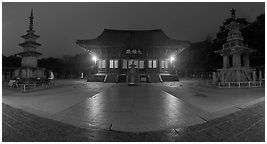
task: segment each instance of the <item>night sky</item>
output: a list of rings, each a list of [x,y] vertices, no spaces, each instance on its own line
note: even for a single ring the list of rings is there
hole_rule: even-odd
[[[181,40],[188,40],[191,42],[203,41],[209,35],[215,36],[218,31],[220,26],[224,20],[230,17],[230,8],[236,9],[236,18],[245,18],[250,22],[254,21],[258,15],[265,13],[265,6],[263,2],[259,3],[210,3],[149,3],[73,3],[39,3],[2,3],[2,53],[6,56],[12,55],[23,50],[18,44],[24,41],[20,36],[25,34],[29,27],[29,19],[31,8],[34,8],[34,29],[40,37],[37,41],[43,45],[36,50],[44,54],[41,58],[46,57],[56,57],[66,55],[72,55],[83,52],[81,48],[74,42],[79,39],[93,39],[100,35],[105,28],[111,29],[132,30],[162,29],[171,38]]]

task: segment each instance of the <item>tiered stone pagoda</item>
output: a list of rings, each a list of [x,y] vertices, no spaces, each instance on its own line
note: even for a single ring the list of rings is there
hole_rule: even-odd
[[[257,51],[256,50],[248,48],[248,45],[243,42],[243,37],[241,34],[240,29],[244,28],[246,26],[241,24],[237,23],[235,16],[235,11],[233,8],[231,11],[231,19],[230,23],[226,25],[226,29],[229,30],[227,39],[227,43],[223,45],[223,49],[215,52],[219,53],[222,57],[223,55],[223,68],[218,70],[219,74],[217,80],[220,82],[242,82],[255,81],[255,71],[253,75],[253,71],[250,67],[249,62],[249,55],[255,51]]]
[[[37,58],[42,54],[36,51],[36,48],[42,45],[36,42],[36,41],[39,37],[38,35],[34,34],[35,32],[33,29],[33,10],[31,10],[30,22],[29,29],[27,32],[27,34],[22,36],[20,36],[26,40],[23,43],[19,44],[24,49],[23,52],[16,54],[22,58],[21,67],[21,68],[15,70],[15,77],[19,78],[20,79],[25,83],[31,82],[37,79],[44,78],[44,68],[38,68],[38,62]]]

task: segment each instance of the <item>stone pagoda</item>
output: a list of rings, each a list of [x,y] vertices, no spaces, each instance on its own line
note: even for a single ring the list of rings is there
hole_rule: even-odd
[[[23,81],[23,83],[30,83],[37,80],[45,77],[44,72],[44,68],[38,68],[38,62],[37,58],[42,54],[36,51],[36,48],[42,45],[36,42],[36,41],[39,37],[38,35],[34,34],[35,32],[33,29],[33,8],[31,11],[30,21],[29,28],[26,35],[20,36],[26,40],[23,43],[19,44],[22,48],[23,46],[23,52],[16,54],[22,58],[21,66],[20,68],[15,70],[15,76]]]
[[[223,68],[218,70],[219,72],[217,79],[218,82],[244,82],[255,81],[256,77],[256,75],[250,67],[249,62],[249,55],[255,51],[257,51],[256,50],[248,48],[248,45],[243,42],[243,37],[241,34],[240,29],[244,28],[246,26],[239,23],[237,23],[235,16],[235,11],[233,8],[231,11],[231,19],[230,23],[226,25],[226,29],[228,30],[227,43],[223,45],[223,49],[216,51],[218,53],[222,56],[223,56]]]

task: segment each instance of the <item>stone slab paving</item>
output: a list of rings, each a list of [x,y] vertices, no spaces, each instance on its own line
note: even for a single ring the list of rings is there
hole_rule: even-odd
[[[14,91],[7,89],[3,89],[2,95],[2,101],[7,104],[11,105],[14,107],[22,109],[29,108],[49,114],[55,114],[72,106],[91,97],[107,88],[111,87],[115,84],[111,83],[102,83],[98,82],[94,83],[88,83],[83,80],[60,80],[56,81],[57,86],[58,85],[65,85],[65,86],[49,89],[39,91],[35,91],[27,93],[23,93]]]
[[[206,122],[197,115],[201,112],[177,98],[157,88],[150,84],[142,84],[142,86],[130,87],[124,84],[118,84],[111,88],[97,94],[75,105],[70,108],[55,114],[54,119],[81,127],[85,128],[88,126],[92,126],[107,129],[112,125],[112,129],[115,130],[127,132],[134,132],[160,130],[176,127],[187,126]]]
[[[210,142],[214,141],[218,142],[222,141],[235,142],[265,142],[265,103],[264,101],[257,104],[250,106],[232,114],[206,122],[202,124],[174,129],[169,129],[160,131],[142,132],[122,132],[118,131],[101,129],[93,127],[85,129],[77,127],[57,121],[52,120],[28,113],[5,104],[2,104],[2,142],[29,142],[33,141],[40,142],[60,142],[73,141],[77,142],[90,141],[99,141],[108,142],[112,141],[137,142],[165,142],[169,141],[186,142]]]
[[[237,111],[241,108],[245,108],[246,107],[265,100],[265,87],[257,88],[232,88],[232,89],[204,87],[205,86],[200,85],[201,81],[197,80],[185,80],[177,82],[167,82],[154,84],[166,92],[186,102],[186,103],[207,113],[201,113],[201,117],[207,120],[211,120]]]
[[[8,120],[3,120],[3,128],[11,128],[10,133],[18,132],[18,137],[24,137],[29,141],[48,141],[80,141],[222,141],[221,138],[226,141],[225,137],[229,137],[230,141],[239,141],[239,139],[247,139],[242,135],[249,134],[250,129],[254,130],[259,129],[264,125],[264,121],[253,120],[263,115],[251,113],[246,107],[264,101],[264,88],[250,89],[237,89],[231,90],[215,89],[200,87],[195,83],[191,81],[164,83],[143,84],[137,87],[129,87],[124,84],[88,83],[81,81],[70,81],[60,81],[59,85],[65,85],[62,87],[40,91],[35,91],[28,93],[22,93],[10,91],[5,89],[2,94],[2,99],[5,106],[9,105],[27,112],[20,111],[13,113],[14,109],[10,107],[11,111],[3,112],[3,117]],[[222,118],[218,121],[214,119],[234,112],[238,112],[240,116],[232,115],[231,119],[227,119],[225,123],[220,123],[226,119]],[[207,125],[216,125],[209,128],[200,128]],[[12,134],[8,134],[4,136],[12,138]],[[247,119],[246,114],[254,117]],[[244,107],[247,112],[242,114]],[[258,133],[252,133],[256,138]],[[232,118],[237,120],[232,122]],[[110,127],[113,131],[108,131]],[[40,117],[46,117],[46,120]],[[195,126],[187,127],[191,125]]]
[[[201,81],[193,80],[183,80],[185,81],[173,82],[167,82],[154,84],[156,85],[163,90],[177,97],[182,100],[183,100],[192,105],[210,113],[215,113],[224,109],[231,107],[238,106],[236,105],[247,103],[252,101],[258,99],[265,97],[265,89],[264,87],[258,88],[229,88],[231,89],[225,88],[213,88],[205,87],[200,85]]]
[[[2,97],[3,103],[46,118],[56,120],[83,128],[94,126],[99,128],[108,129],[112,124],[112,129],[127,132],[156,131],[198,124],[237,111],[247,106],[239,106],[240,104],[244,105],[259,100],[264,102],[264,88],[250,89],[237,89],[231,90],[208,88],[197,86],[197,81],[187,81],[159,83],[143,83],[139,86],[134,87],[130,87],[123,83],[118,84],[110,83],[89,83],[82,80],[58,80],[55,84],[64,86],[40,91],[35,91],[27,93],[13,92],[9,90],[3,89]]]

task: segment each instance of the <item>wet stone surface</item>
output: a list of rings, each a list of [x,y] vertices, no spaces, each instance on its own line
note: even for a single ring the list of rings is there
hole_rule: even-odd
[[[61,142],[72,141],[76,142],[93,141],[103,141],[101,142],[119,141],[130,142],[128,141],[143,142],[164,142],[171,141],[200,142],[225,141],[242,142],[246,141],[265,142],[265,104],[263,102],[257,104],[241,110],[221,118],[215,119],[202,124],[183,128],[172,129],[163,131],[142,132],[142,133],[112,131],[94,128],[86,129],[80,128],[70,125],[40,117],[20,110],[9,106],[5,104],[2,104],[2,142],[29,142],[33,141],[40,142]]]

